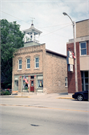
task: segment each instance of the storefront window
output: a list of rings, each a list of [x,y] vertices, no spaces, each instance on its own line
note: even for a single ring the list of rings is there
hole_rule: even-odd
[[[81,71],[82,81],[82,91],[84,91],[89,90],[89,82],[88,84],[89,80],[89,71]]]
[[[38,88],[43,87],[43,80],[38,80]]]
[[[23,77],[23,88],[24,90],[28,90],[28,81],[27,77]]]
[[[15,90],[18,90],[18,80],[15,80]]]

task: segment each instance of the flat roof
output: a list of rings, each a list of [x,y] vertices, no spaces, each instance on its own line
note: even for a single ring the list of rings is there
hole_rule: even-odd
[[[78,21],[75,23],[78,23],[89,20],[89,19],[85,19],[85,20]]]

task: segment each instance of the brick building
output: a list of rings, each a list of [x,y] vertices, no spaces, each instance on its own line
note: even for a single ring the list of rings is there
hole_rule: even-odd
[[[17,52],[15,52],[13,60],[13,64],[12,81],[12,92],[15,91],[21,92],[25,91],[32,92],[40,92],[53,93],[57,92],[58,93],[68,92],[67,85],[67,71],[66,56],[58,53],[52,52],[54,51],[47,50],[45,44],[41,44],[35,39],[40,37],[39,36],[41,33],[42,32],[38,30],[33,26],[35,25],[31,24],[31,27],[23,32],[26,34],[24,35],[28,34],[29,36],[29,41],[26,40],[26,36],[25,35],[25,40],[24,47],[20,48]]]
[[[89,90],[89,19],[85,20],[77,22],[76,23],[76,55],[77,71],[77,75],[78,87],[78,91],[84,91]],[[74,61],[73,63],[73,72],[69,71],[67,72],[68,74],[68,93],[74,93],[75,91],[75,72]],[[74,53],[74,45],[73,41],[74,43],[73,39],[70,39],[68,43],[67,44],[67,52],[69,52],[69,51],[73,53]]]

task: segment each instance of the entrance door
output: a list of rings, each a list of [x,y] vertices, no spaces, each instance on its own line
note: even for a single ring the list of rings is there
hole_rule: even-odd
[[[31,80],[30,83],[30,91],[33,92],[34,92],[34,80]]]

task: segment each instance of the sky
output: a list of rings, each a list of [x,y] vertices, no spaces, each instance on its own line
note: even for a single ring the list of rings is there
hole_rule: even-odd
[[[34,27],[39,30],[43,32],[42,33],[40,36],[40,43],[45,43],[46,45],[46,49],[65,55],[66,55],[66,43],[67,43],[69,39],[73,39],[73,30],[72,23],[68,16],[64,16],[62,12],[66,12],[71,18],[74,22],[77,22],[82,20],[89,19],[89,0],[0,0],[0,19],[6,19],[10,22],[16,21],[20,26],[20,30],[22,31],[26,29],[30,28],[32,21],[33,18]]]

